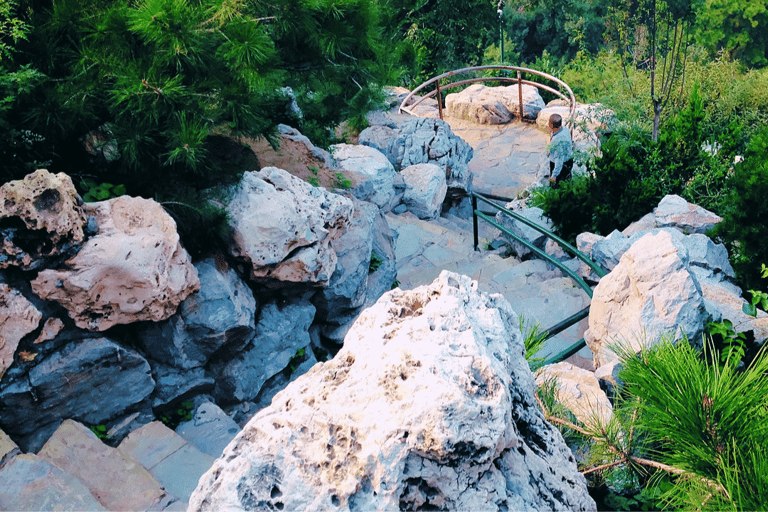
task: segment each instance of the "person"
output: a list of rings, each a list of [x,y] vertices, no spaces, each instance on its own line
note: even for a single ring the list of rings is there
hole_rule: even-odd
[[[556,188],[561,181],[570,178],[573,165],[573,146],[571,133],[567,126],[563,126],[562,117],[558,114],[552,114],[549,119],[549,127],[552,134],[550,143],[548,147],[548,155],[550,167],[550,185]]]

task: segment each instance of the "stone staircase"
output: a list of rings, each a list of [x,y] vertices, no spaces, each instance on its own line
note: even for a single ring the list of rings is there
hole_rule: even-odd
[[[64,421],[37,454],[21,454],[13,441],[0,431],[0,510],[29,511],[52,510],[177,511],[186,510],[188,500],[203,473],[208,470],[224,448],[239,431],[238,425],[217,406],[208,402],[198,407],[193,420],[180,424],[175,432],[157,420],[130,433],[115,449],[106,445],[87,427],[73,420]]]
[[[558,269],[542,260],[534,259],[523,261],[505,255],[506,248],[499,230],[484,221],[479,222],[479,251],[473,251],[473,235],[471,219],[462,219],[451,215],[428,221],[421,220],[407,212],[399,215],[387,214],[389,226],[398,234],[396,246],[397,274],[401,289],[409,289],[432,282],[443,269],[459,273],[478,281],[480,290],[489,293],[501,293],[511,304],[514,310],[523,317],[526,326],[531,327],[538,324],[542,329],[550,327],[586,307],[590,303],[587,294]],[[581,338],[588,325],[585,319],[549,340],[540,355],[546,357],[560,352]],[[578,366],[591,369],[591,352],[586,347],[567,360]]]

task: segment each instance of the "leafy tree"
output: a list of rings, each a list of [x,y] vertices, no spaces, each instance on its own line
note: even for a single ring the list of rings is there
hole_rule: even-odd
[[[712,55],[722,51],[729,59],[737,59],[741,60],[750,66],[763,67],[768,64],[768,40],[765,36],[768,26],[768,4],[764,1],[753,1],[747,2],[736,0],[704,0],[696,12],[697,19],[696,28],[696,40],[710,51]]]

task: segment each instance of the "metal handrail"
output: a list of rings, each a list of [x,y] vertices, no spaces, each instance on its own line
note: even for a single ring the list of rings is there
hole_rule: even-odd
[[[531,85],[550,92],[569,102],[569,119],[574,117],[576,102],[575,96],[568,84],[550,74],[535,70],[516,66],[488,65],[464,68],[447,72],[432,78],[421,84],[411,91],[403,100],[398,108],[398,112],[416,115],[412,110],[426,99],[437,95],[440,119],[443,120],[442,105],[442,91],[448,89],[466,84],[487,81],[497,81],[514,82],[519,85],[519,100],[520,118],[523,119],[522,85]],[[457,75],[482,70],[505,70],[518,72],[516,78],[503,76],[489,77],[477,77],[441,85],[440,80]],[[568,93],[568,97],[560,91],[547,85],[522,79],[522,73],[528,73],[543,77],[556,83],[565,88]],[[408,104],[415,94],[433,83],[436,85],[435,90],[428,93],[409,107]]]
[[[493,213],[479,211],[477,203],[478,199],[501,211],[506,215],[522,222],[538,231],[553,240],[592,268],[600,278],[608,274],[589,258],[567,242],[553,233],[524,217],[492,202],[491,200],[498,200],[508,202],[512,199],[488,194],[483,195],[472,192],[473,223],[474,239],[474,250],[478,251],[478,230],[477,219],[481,218],[533,251],[538,256],[551,263],[569,276],[584,290],[591,300],[593,294],[591,289],[582,278],[570,269],[528,241],[517,235],[488,216]],[[587,307],[549,328],[543,331],[544,341],[549,339],[588,316],[591,306]],[[586,344],[585,339],[581,339],[563,351],[544,361],[542,366],[556,363],[562,361],[581,350]]]

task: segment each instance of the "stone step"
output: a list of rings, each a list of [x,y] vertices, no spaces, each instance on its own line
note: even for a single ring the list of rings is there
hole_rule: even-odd
[[[154,421],[135,430],[124,439],[117,448],[120,452],[138,462],[145,468],[163,485],[166,490],[178,498],[182,502],[186,503],[197,485],[199,479],[212,465],[215,459],[211,456],[202,452],[190,444],[183,438],[159,421]]]
[[[191,420],[180,424],[176,429],[176,433],[200,451],[214,458],[218,458],[229,443],[240,431],[239,425],[220,408],[212,402],[205,402],[198,406]]]
[[[170,497],[159,482],[140,464],[117,449],[105,445],[87,427],[73,420],[65,420],[38,453],[39,459],[50,463],[80,480],[103,507],[112,511],[133,511],[162,510],[175,499]]]

